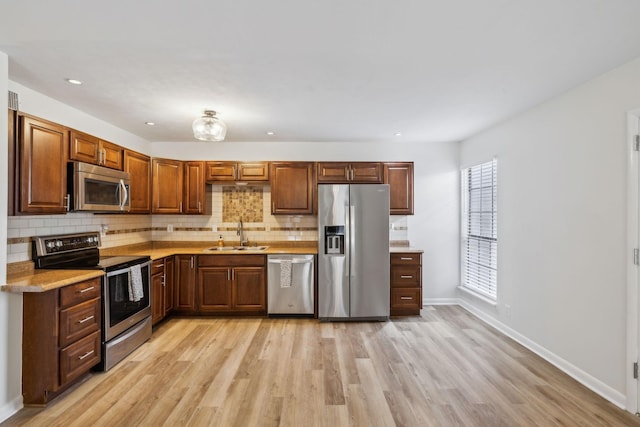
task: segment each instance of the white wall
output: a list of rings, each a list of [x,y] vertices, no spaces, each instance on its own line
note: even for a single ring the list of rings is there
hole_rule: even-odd
[[[0,292],[0,421],[4,419],[20,408],[22,404],[21,387],[21,347],[22,317],[22,296]],[[0,51],[0,105],[0,111],[7,111],[8,106],[7,101],[8,82],[8,57]],[[0,200],[0,241],[7,241],[7,198],[3,196]],[[6,149],[0,151],[0,176],[7,177],[8,172],[7,167],[8,154]],[[6,251],[0,251],[0,280],[2,284],[6,283]],[[7,114],[0,114],[0,135],[7,135],[8,129]]]
[[[593,387],[619,405],[624,406],[626,337],[626,249],[626,111],[640,106],[640,60],[636,60],[462,143],[460,155],[462,166],[470,165],[498,157],[498,234],[499,243],[498,274],[498,307],[490,307],[465,294],[460,295],[469,306],[500,323],[555,357],[560,364],[566,362]]]

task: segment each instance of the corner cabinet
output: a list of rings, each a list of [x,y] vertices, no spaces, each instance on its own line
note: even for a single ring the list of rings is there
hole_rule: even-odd
[[[396,162],[394,163],[384,163],[384,183],[390,185],[390,215],[414,215],[414,177],[413,162]]]
[[[275,215],[281,214],[288,215],[315,214],[315,190],[316,186],[315,177],[315,164],[312,162],[272,162],[270,166],[271,196],[271,202],[272,204],[271,213]]]
[[[23,115],[19,117],[19,132],[17,153],[19,172],[19,182],[17,186],[19,193],[19,212],[30,214],[51,214],[66,213],[68,200],[67,189],[67,163],[69,139],[69,131],[64,126]]]
[[[130,205],[130,209],[129,213],[145,213],[147,214],[151,212],[151,160],[148,156],[129,150],[125,150],[124,155],[124,171],[130,173],[130,185],[129,189]]]
[[[198,257],[197,280],[197,308],[198,314],[232,314],[265,315],[267,311],[266,302],[266,256],[262,255],[202,255]]]
[[[87,373],[101,361],[101,278],[95,278],[50,291],[27,293],[23,293],[23,329],[22,374],[23,400],[25,405],[44,405],[53,399]]]
[[[178,214],[182,213],[183,196],[183,165],[181,161],[166,159],[157,159],[152,159],[153,193],[152,213],[159,214]]]
[[[390,315],[419,315],[422,307],[422,254],[418,252],[407,252],[405,253],[392,253],[390,256],[390,287],[391,291],[390,300],[391,305],[390,310]]]

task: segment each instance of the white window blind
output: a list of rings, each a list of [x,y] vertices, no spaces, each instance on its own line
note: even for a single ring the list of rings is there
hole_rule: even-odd
[[[497,224],[497,159],[462,170],[463,215],[462,232],[463,237],[462,252],[462,264],[463,287],[478,293],[493,300],[497,299],[497,251],[498,247]]]

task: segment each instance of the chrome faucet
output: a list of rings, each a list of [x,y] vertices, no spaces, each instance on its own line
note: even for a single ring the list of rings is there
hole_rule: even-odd
[[[249,242],[248,241],[245,237],[242,219],[242,217],[240,217],[237,230],[237,235],[240,236],[240,246],[247,246]]]

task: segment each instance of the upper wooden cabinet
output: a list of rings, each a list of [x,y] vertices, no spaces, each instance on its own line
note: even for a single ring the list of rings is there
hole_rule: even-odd
[[[200,214],[204,213],[205,201],[205,181],[204,176],[205,164],[201,161],[189,161],[183,162],[184,174],[184,183],[183,206],[182,212],[188,214]]]
[[[384,183],[390,185],[390,215],[414,215],[414,190],[413,185],[414,179],[413,162],[396,162],[394,163],[384,163]]]
[[[383,164],[380,162],[317,162],[317,179],[318,183],[383,183]]]
[[[71,130],[69,156],[70,160],[80,161],[103,166],[119,170],[123,170],[123,155],[124,149],[118,145],[102,140],[98,138],[75,130]]]
[[[178,214],[182,212],[183,196],[183,162],[174,160],[152,158],[153,194],[152,213],[165,214]]]
[[[271,200],[272,204],[271,213],[275,215],[280,214],[296,215],[297,214],[314,214],[315,187],[316,189],[314,165],[315,166],[313,162],[272,162],[270,167],[271,185]]]
[[[208,182],[220,182],[220,183],[241,181],[252,182],[261,182],[268,183],[269,179],[269,162],[250,162],[216,161],[208,161],[206,164],[205,180]]]
[[[27,116],[20,116],[19,133],[17,148],[17,152],[19,171],[19,181],[17,185],[19,193],[19,213],[46,214],[67,213],[67,169],[66,165],[68,154],[69,132],[64,126]]]
[[[124,171],[129,173],[130,177],[129,198],[130,196],[130,213],[151,213],[151,160],[148,156],[129,150],[124,150]]]

